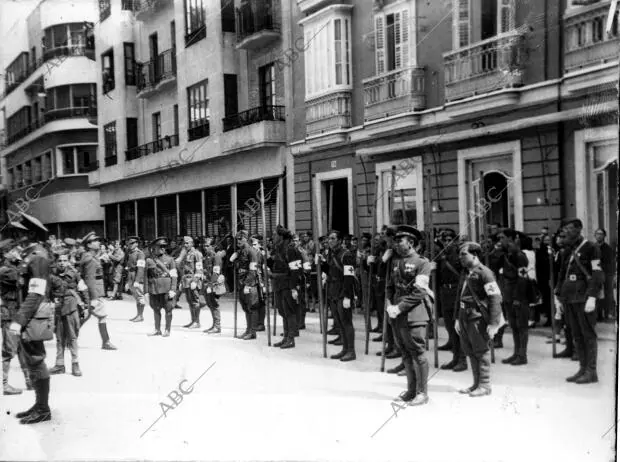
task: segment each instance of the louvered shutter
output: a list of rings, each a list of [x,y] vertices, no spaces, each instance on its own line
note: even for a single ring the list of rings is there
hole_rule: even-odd
[[[409,65],[409,61],[410,46],[409,41],[410,33],[409,14],[409,10],[406,9],[401,11],[401,28],[400,32],[401,42],[401,49],[402,67],[405,68]]]
[[[506,33],[515,28],[514,21],[514,0],[498,0],[498,27],[499,33]]]
[[[220,243],[231,230],[231,201],[230,186],[223,186],[225,187],[213,188],[205,190],[206,228],[207,235],[216,236],[215,243]]]
[[[386,69],[385,60],[385,19],[383,15],[375,15],[375,44],[376,66],[376,74],[379,75],[385,73],[385,67]]]
[[[116,203],[111,205],[105,205],[106,230],[106,238],[115,240],[119,238],[118,233],[118,220],[117,207]]]
[[[158,228],[158,235],[167,237],[169,239],[174,239],[177,235],[176,208],[176,195],[167,195],[169,196],[158,197],[157,200]]]
[[[238,223],[242,223],[250,235],[255,234],[263,234],[262,212],[260,203],[261,199],[260,180],[253,182],[245,183],[237,185],[237,199]],[[278,178],[264,179],[265,209],[265,213],[268,237],[272,234],[276,227],[277,213],[276,207],[278,184]]]

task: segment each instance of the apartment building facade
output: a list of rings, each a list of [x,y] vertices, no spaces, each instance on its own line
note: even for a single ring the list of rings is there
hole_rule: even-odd
[[[293,150],[294,159],[296,227],[299,231],[313,229],[323,235],[331,227],[351,234],[374,230],[385,224],[409,223],[419,227],[450,227],[474,239],[484,233],[485,224],[496,223],[536,235],[545,224],[555,228],[563,216],[578,216],[584,220],[586,234],[591,237],[596,228],[605,227],[613,243],[618,238],[616,225],[618,157],[618,12],[614,17],[609,35],[605,29],[611,1],[517,2],[513,0],[449,0],[442,2],[406,0],[363,2],[328,0],[296,0],[297,32],[305,37],[307,51],[295,65]]]
[[[129,1],[111,0],[100,2],[100,22],[95,26],[99,117],[100,162],[103,167],[90,175],[90,185],[100,190],[101,205],[105,212],[105,233],[108,238],[123,238],[135,234],[151,239],[159,235],[211,235],[221,239],[241,223],[252,233],[262,233],[261,188],[264,192],[266,205],[265,220],[269,234],[278,222],[293,221],[287,214],[287,202],[292,205],[293,177],[287,178],[286,170],[292,171],[292,158],[287,147],[290,104],[288,100],[290,82],[285,67],[274,64],[290,42],[290,5],[287,1],[173,0]]]
[[[88,174],[97,169],[97,135],[96,78],[92,29],[96,16],[96,1],[88,0],[79,3],[62,0],[46,0],[39,3],[28,16],[3,33],[3,47],[12,58],[3,71],[4,85],[0,106],[4,134],[0,151],[1,160],[3,207],[0,224],[3,228],[22,211],[37,217],[54,233],[61,237],[80,236],[93,229],[99,232],[103,230],[103,213],[99,206],[99,193],[88,186]]]

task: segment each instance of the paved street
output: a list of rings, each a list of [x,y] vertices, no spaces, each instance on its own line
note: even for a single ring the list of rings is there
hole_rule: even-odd
[[[498,363],[509,354],[509,347],[497,351],[497,363],[492,369],[493,396],[474,400],[455,391],[471,384],[471,372],[457,373],[431,368],[429,387],[430,403],[420,408],[393,409],[389,402],[403,390],[405,378],[379,373],[378,343],[371,343],[371,356],[363,355],[362,316],[356,316],[358,361],[346,364],[322,358],[317,314],[308,314],[308,328],[297,341],[297,349],[283,350],[268,347],[266,333],[261,333],[258,341],[250,342],[232,339],[232,302],[223,302],[223,334],[212,336],[180,328],[190,320],[187,309],[175,310],[171,338],[147,338],[146,333],[152,329],[152,313],[148,307],[144,324],[128,323],[135,309],[127,297],[124,302],[110,302],[109,330],[118,352],[102,351],[96,323],[90,320],[80,333],[81,379],[68,374],[52,377],[50,402],[53,422],[22,427],[11,414],[30,407],[34,399],[33,392],[2,398],[0,460],[139,459],[182,460],[247,460],[490,461],[528,460],[611,461],[615,429],[604,436],[615,420],[616,350],[612,324],[601,326],[599,384],[582,386],[565,383],[564,378],[578,370],[575,361],[550,359],[550,346],[543,335],[532,335],[528,366],[516,368]],[[160,402],[172,404],[167,396],[184,378],[183,390],[199,379],[176,409],[171,409],[143,436],[144,431],[163,414]],[[11,370],[12,384],[23,387],[23,378],[15,360]],[[54,365],[55,342],[48,342],[48,365]],[[210,313],[202,311],[203,328],[210,327]],[[440,352],[440,362],[448,361],[448,354]],[[240,310],[240,333],[245,324]],[[505,336],[507,347],[511,346],[510,334]],[[328,355],[339,350],[329,346]],[[388,360],[388,368],[397,362]]]

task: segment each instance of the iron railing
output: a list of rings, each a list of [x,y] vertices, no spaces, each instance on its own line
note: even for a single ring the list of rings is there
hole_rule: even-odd
[[[223,118],[223,130],[224,132],[263,121],[285,121],[285,106],[278,106],[268,105],[266,106],[260,106]]]
[[[210,124],[208,120],[200,125],[195,126],[188,129],[188,141],[192,141],[201,138],[206,137],[210,135]]]
[[[142,157],[168,149],[179,145],[179,134],[173,134],[175,135],[166,136],[162,138],[127,150],[125,156],[126,161],[130,161]]]
[[[117,163],[117,156],[115,153],[114,155],[105,156],[104,161],[106,167],[116,165]]]
[[[137,88],[138,92],[148,89],[154,88],[157,84],[165,80],[176,76],[176,54],[174,49],[169,49],[159,54],[156,59],[143,63],[137,63],[136,71],[137,79]]]
[[[278,4],[277,0],[244,0],[236,11],[237,19],[237,40],[241,41],[248,37],[264,30],[273,31],[280,31],[280,26],[277,19],[277,12]]]

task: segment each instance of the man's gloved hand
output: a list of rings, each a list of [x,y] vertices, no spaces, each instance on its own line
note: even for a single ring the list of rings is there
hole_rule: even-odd
[[[367,257],[367,265],[370,265],[376,261],[376,257],[371,255]]]
[[[322,273],[322,284],[324,285],[327,281],[327,275],[326,273]]]
[[[298,299],[298,291],[296,289],[292,289],[291,292],[293,300],[297,301]]]
[[[349,298],[345,297],[343,300],[343,308],[348,309],[351,307],[351,300]]]
[[[555,318],[557,320],[561,320],[563,313],[563,306],[558,297],[556,295],[554,299],[554,304],[556,309]]]
[[[15,322],[12,322],[9,327],[9,331],[11,334],[18,335],[21,333],[21,325]]]
[[[400,310],[397,305],[391,305],[390,303],[386,309],[387,312],[390,318],[394,319],[395,318],[401,313]]]
[[[174,299],[176,295],[175,291],[172,290],[168,292],[168,295],[169,299]]]
[[[197,285],[195,281],[191,281],[193,282],[190,282],[190,288],[191,290],[195,290],[197,287]]]
[[[230,262],[234,262],[238,257],[238,253],[236,252],[235,252],[231,255],[230,260]]]
[[[223,275],[219,275],[217,279],[217,283],[219,284],[223,284],[225,281],[225,276]]]
[[[497,325],[488,325],[487,328],[487,332],[490,338],[493,339],[498,332],[500,327],[498,323]]]
[[[588,297],[588,298],[585,305],[585,311],[586,313],[590,313],[596,310],[596,298],[592,297]]]

